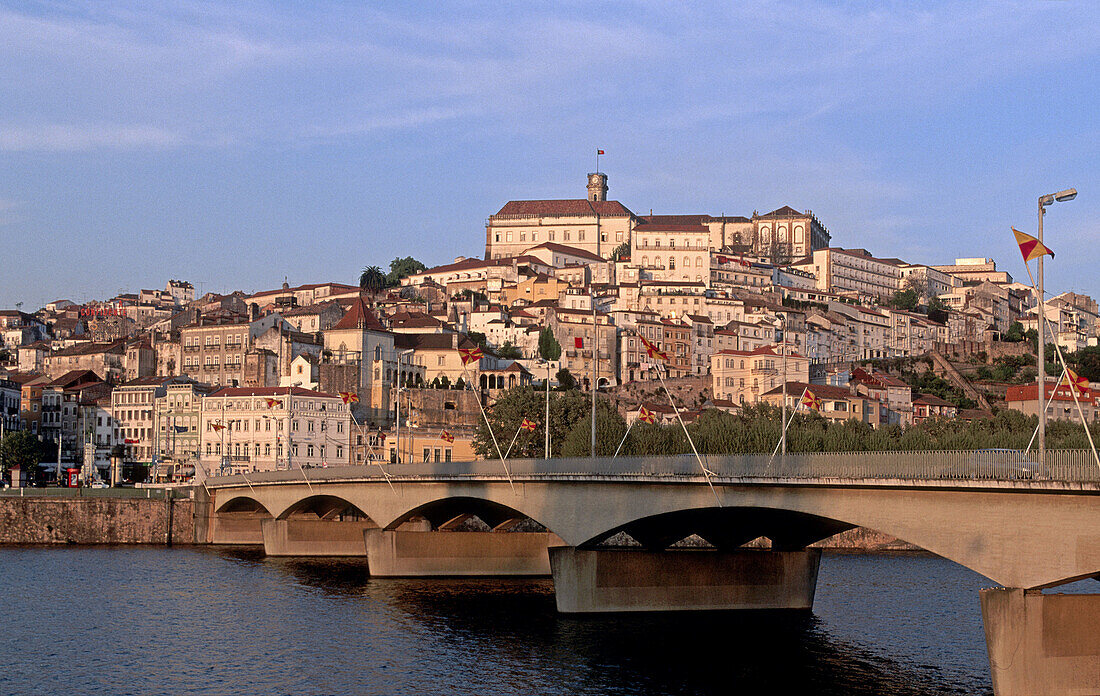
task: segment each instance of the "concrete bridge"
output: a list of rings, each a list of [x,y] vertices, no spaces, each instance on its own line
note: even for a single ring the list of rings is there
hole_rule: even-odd
[[[273,555],[365,555],[371,575],[552,575],[559,612],[763,609],[812,609],[820,552],[806,546],[858,525],[897,537],[972,569],[1006,588],[983,591],[981,599],[996,693],[1099,693],[1100,685],[1100,595],[1043,594],[1040,590],[1088,577],[1100,579],[1100,471],[1086,452],[1050,452],[1043,467],[1014,452],[858,453],[768,456],[710,456],[704,463],[713,476],[703,477],[693,457],[672,457],[509,461],[510,481],[499,461],[297,470],[208,479],[208,516],[201,532],[209,543],[260,543]],[[759,536],[771,539],[771,550],[743,548]],[[489,531],[462,531],[476,516]],[[677,542],[689,537],[703,540],[690,549]],[[626,535],[638,543],[628,549],[619,544]]]

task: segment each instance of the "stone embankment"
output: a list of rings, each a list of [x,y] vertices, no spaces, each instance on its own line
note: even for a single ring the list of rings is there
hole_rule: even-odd
[[[188,498],[140,497],[136,494],[125,497],[58,495],[37,496],[32,494],[22,496],[0,495],[0,545],[31,544],[192,544],[195,538],[194,529],[193,501]]]

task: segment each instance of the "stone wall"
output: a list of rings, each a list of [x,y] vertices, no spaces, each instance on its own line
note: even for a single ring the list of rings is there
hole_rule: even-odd
[[[170,525],[172,544],[192,544],[194,539],[193,500],[179,499],[167,501],[163,499],[91,497],[25,497],[3,496],[0,500],[0,545],[31,544],[166,544]]]

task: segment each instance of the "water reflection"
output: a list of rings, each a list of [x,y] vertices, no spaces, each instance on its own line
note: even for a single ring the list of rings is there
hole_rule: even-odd
[[[0,673],[0,693],[175,694],[590,694],[594,695],[767,693],[928,695],[990,692],[975,589],[986,582],[969,572],[936,558],[828,557],[823,563],[815,614],[747,613],[569,617],[556,614],[550,580],[371,579],[362,560],[271,559],[252,549],[0,549],[7,587],[53,586],[71,589],[68,601],[5,601],[0,648],[8,658]]]

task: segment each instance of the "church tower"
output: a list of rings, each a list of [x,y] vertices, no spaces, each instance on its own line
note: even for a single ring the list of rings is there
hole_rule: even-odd
[[[590,201],[606,201],[608,188],[607,183],[607,175],[602,173],[588,173],[587,198]]]

